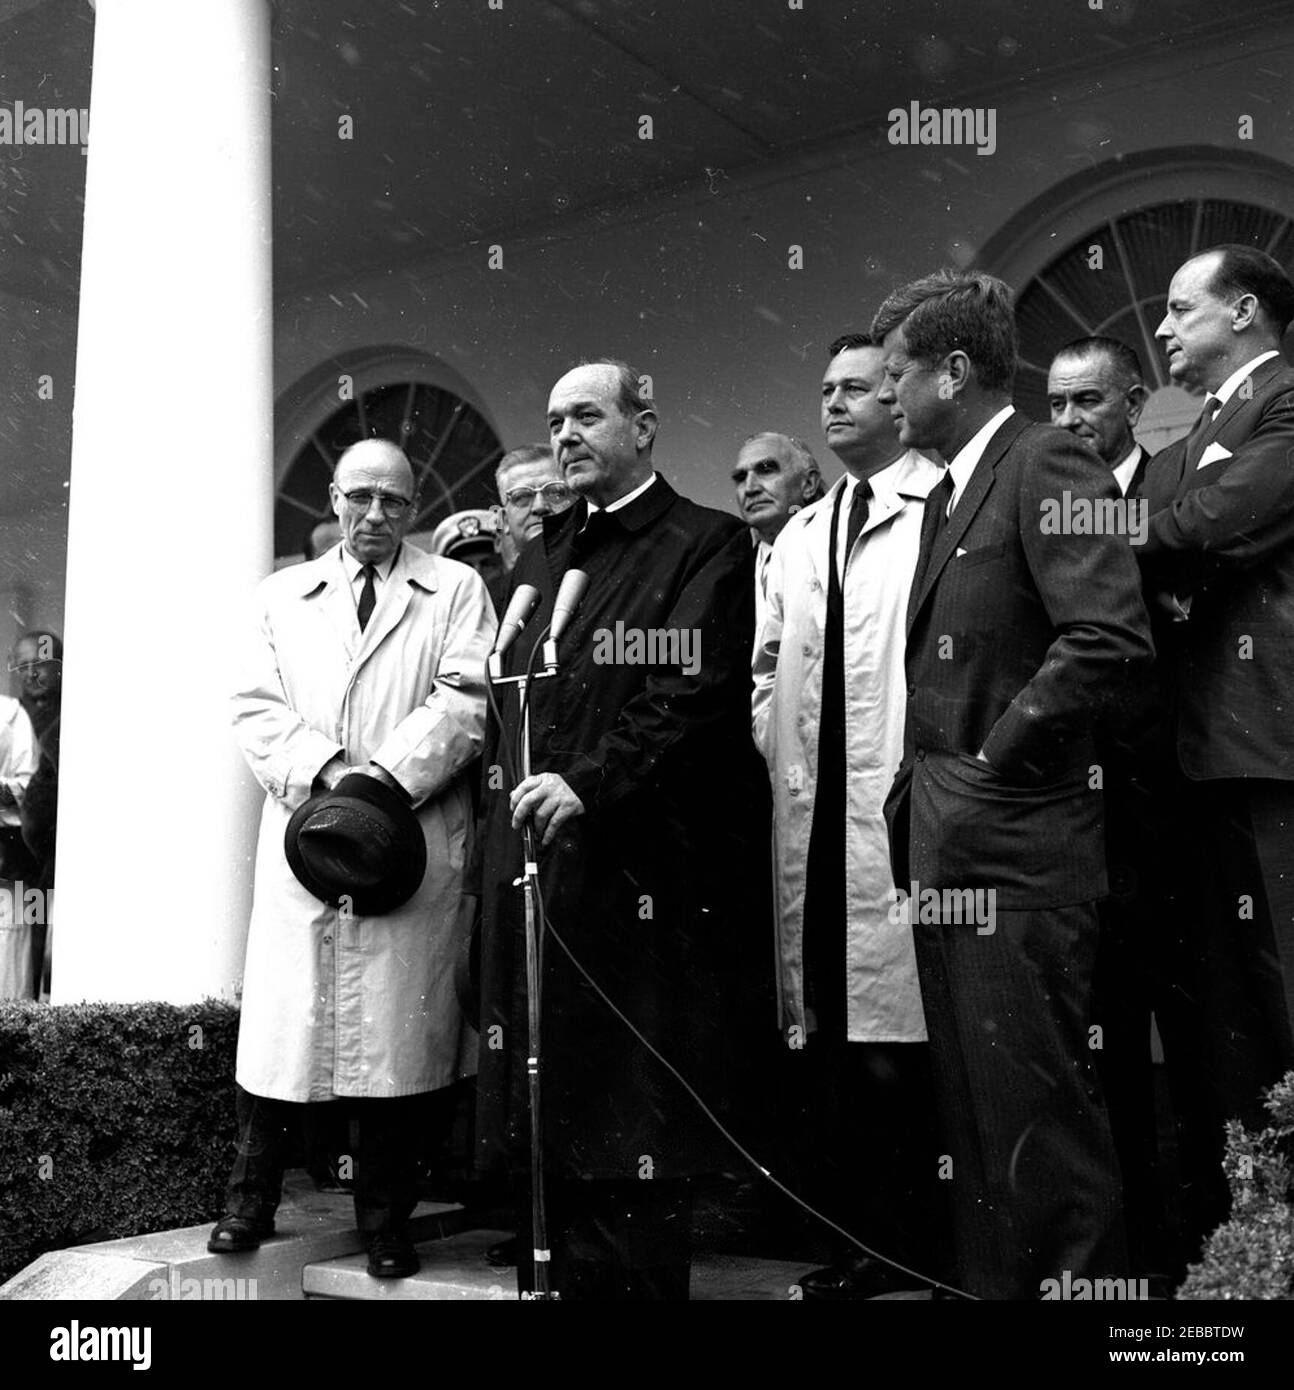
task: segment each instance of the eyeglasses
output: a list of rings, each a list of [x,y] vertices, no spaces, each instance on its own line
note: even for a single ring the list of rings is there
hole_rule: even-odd
[[[403,517],[413,504],[410,499],[375,492],[368,490],[356,490],[341,494],[347,504],[363,513],[367,513],[372,507],[374,500],[378,502],[384,515],[393,518]]]
[[[60,659],[51,658],[36,661],[16,662],[12,659],[8,660],[7,668],[10,673],[17,674],[23,677],[28,677],[46,668],[56,668],[62,664]]]
[[[538,489],[527,487],[520,487],[512,490],[504,495],[504,502],[519,509],[528,510],[533,506],[537,493],[542,493],[547,504],[551,507],[561,506],[571,501],[574,495],[572,490],[567,484],[560,482],[551,482]]]

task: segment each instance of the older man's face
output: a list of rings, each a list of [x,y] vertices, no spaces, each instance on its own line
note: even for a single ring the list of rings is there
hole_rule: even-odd
[[[411,468],[401,452],[395,446],[371,439],[355,446],[343,457],[329,491],[333,506],[341,526],[343,545],[347,552],[361,562],[382,565],[393,556],[412,522],[414,482]]]
[[[1143,391],[1121,385],[1117,368],[1104,353],[1090,353],[1083,356],[1060,356],[1051,363],[1047,387],[1051,423],[1072,433],[1111,467],[1117,466],[1131,451],[1134,443],[1132,429],[1141,414]]]
[[[640,465],[640,443],[644,442],[642,420],[651,414],[625,415],[618,401],[619,382],[615,368],[605,364],[579,366],[558,380],[550,396],[547,417],[556,460],[564,479],[573,489],[603,507],[629,491]]]
[[[1167,312],[1154,334],[1165,346],[1170,377],[1175,384],[1202,390],[1217,389],[1230,373],[1227,369],[1237,338],[1232,326],[1232,309],[1234,302],[1215,295],[1211,286],[1220,258],[1217,254],[1207,254],[1186,262],[1174,275],[1169,288]]]
[[[793,508],[804,506],[806,491],[810,480],[806,469],[785,440],[769,435],[743,445],[731,475],[735,490],[738,509],[743,521],[770,541],[790,517]]]
[[[499,480],[500,496],[504,520],[510,536],[518,551],[527,541],[542,533],[544,516],[563,512],[574,503],[574,494],[562,478],[555,459],[549,458],[515,464],[505,472]]]

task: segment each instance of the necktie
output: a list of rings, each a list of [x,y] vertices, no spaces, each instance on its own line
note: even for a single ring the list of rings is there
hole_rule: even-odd
[[[912,595],[914,599],[924,579],[937,538],[947,523],[949,506],[954,490],[954,481],[950,470],[946,469],[942,480],[928,495],[923,516],[918,558],[912,588]]]
[[[855,541],[866,522],[869,512],[869,502],[872,491],[870,481],[865,480],[855,485],[846,532],[845,560],[846,566]]]
[[[949,518],[952,500],[955,490],[955,482],[949,468],[941,481],[933,491],[931,496],[937,509],[937,517],[936,534],[945,526]]]
[[[1195,462],[1202,436],[1207,432],[1221,407],[1221,400],[1209,394],[1206,399],[1200,414],[1186,437],[1183,459],[1184,468],[1189,471]]]
[[[376,575],[375,567],[371,563],[365,564],[361,572],[364,577],[364,582],[358,602],[357,613],[358,621],[361,632],[365,629],[375,607],[376,601],[375,579]]]

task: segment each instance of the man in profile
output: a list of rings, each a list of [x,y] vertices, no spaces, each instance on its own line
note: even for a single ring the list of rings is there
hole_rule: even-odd
[[[1229,1211],[1229,1192],[1220,1167],[1225,1119],[1238,1118],[1255,1129],[1268,1121],[1261,1095],[1294,1065],[1294,738],[1291,703],[1294,681],[1294,376],[1279,352],[1283,334],[1294,316],[1294,284],[1273,257],[1251,246],[1222,244],[1189,258],[1171,278],[1166,315],[1157,330],[1174,384],[1206,393],[1200,417],[1188,435],[1155,456],[1142,492],[1149,509],[1146,543],[1137,550],[1152,603],[1166,684],[1174,694],[1171,733],[1183,810],[1177,861],[1192,912],[1188,919],[1206,1064],[1198,1088],[1209,1113],[1211,1191],[1194,1214],[1196,1243]]]
[[[1037,1299],[1047,1278],[1123,1276],[1126,1265],[1115,1154],[1088,1047],[1091,978],[1098,937],[1096,902],[1105,889],[1102,794],[1090,786],[1095,730],[1132,698],[1129,683],[1148,675],[1153,655],[1135,561],[1125,535],[1044,532],[1043,517],[1066,496],[1094,503],[1117,493],[1107,465],[1065,431],[1030,423],[1010,405],[1018,345],[1010,290],[993,276],[940,271],[896,290],[878,309],[871,331],[883,344],[887,377],[880,399],[891,409],[902,442],[948,459],[945,478],[928,498],[908,613],[905,759],[887,805],[897,884],[914,884],[913,926],[939,1115],[952,1165],[949,1187],[960,1287],[982,1298]]]

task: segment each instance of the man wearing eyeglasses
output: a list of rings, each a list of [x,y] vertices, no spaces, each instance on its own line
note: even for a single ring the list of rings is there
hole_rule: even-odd
[[[341,543],[313,561],[281,570],[263,581],[234,710],[235,737],[265,792],[246,960],[237,1064],[239,1145],[223,1216],[208,1241],[214,1254],[253,1249],[274,1231],[287,1133],[302,1116],[298,1107],[344,1098],[359,1127],[353,1168],[356,1215],[374,1277],[401,1277],[419,1268],[407,1224],[416,1199],[417,1139],[448,1116],[451,1084],[458,1080],[461,1014],[452,983],[452,943],[471,804],[465,773],[480,751],[485,717],[484,667],[496,627],[489,597],[476,571],[453,560],[428,555],[404,541],[416,510],[414,477],[406,456],[389,441],[365,440],[345,451],[337,465],[329,494],[342,529]],[[421,885],[402,907],[370,918],[320,902],[297,881],[286,859],[283,837],[293,811],[352,772],[377,779],[411,802],[424,833],[428,865]]]
[[[524,545],[542,533],[544,516],[559,514],[570,508],[576,495],[562,478],[550,446],[539,444],[527,444],[510,451],[503,456],[495,471],[503,524],[498,537],[505,575],[511,572]]]

